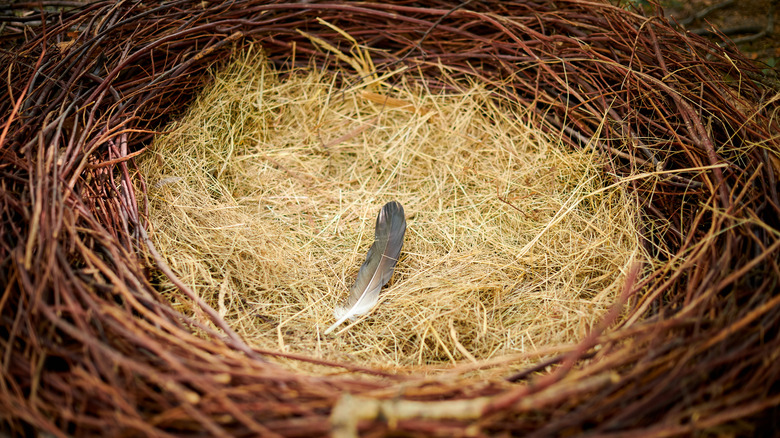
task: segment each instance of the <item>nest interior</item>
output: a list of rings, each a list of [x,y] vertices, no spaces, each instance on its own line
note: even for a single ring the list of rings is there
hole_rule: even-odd
[[[568,150],[522,120],[509,101],[502,105],[477,83],[462,92],[433,94],[408,81],[383,86],[368,74],[365,86],[335,87],[338,77],[355,78],[355,73],[305,69],[280,80],[257,48],[249,48],[223,69],[184,117],[167,128],[138,166],[149,185],[151,239],[179,279],[220,313],[246,342],[261,349],[300,353],[331,360],[348,360],[400,371],[398,367],[479,359],[570,348],[600,321],[615,300],[631,263],[652,263],[637,235],[638,205],[619,184],[609,185],[595,148]],[[407,238],[392,286],[382,294],[376,317],[324,338],[321,334],[332,322],[333,308],[342,301],[373,238],[374,217],[382,200],[399,199],[409,217]],[[174,307],[193,315],[200,311],[167,280],[159,287],[169,291]],[[636,179],[654,179],[653,172]],[[530,365],[517,359],[514,367]]]
[[[735,51],[677,31],[660,16],[648,17],[602,2],[428,2],[424,7],[410,2],[367,3],[181,2],[97,2],[64,13],[16,14],[13,8],[1,9],[4,76],[0,166],[2,170],[0,340],[4,349],[0,410],[4,428],[19,435],[42,430],[57,436],[110,434],[183,435],[353,436],[358,433],[455,436],[534,433],[542,435],[582,432],[673,436],[700,430],[712,434],[747,434],[772,426],[780,399],[777,331],[780,326],[778,200],[778,86]],[[254,45],[261,46],[275,72],[294,82],[302,69],[332,74],[361,65],[382,78],[366,91],[367,75],[336,110],[356,124],[329,131],[335,150],[382,129],[353,133],[362,124],[390,123],[395,118],[453,125],[455,101],[499,110],[505,119],[468,119],[485,132],[520,129],[536,132],[533,148],[552,140],[599,175],[588,188],[569,179],[560,186],[605,194],[610,186],[636,211],[626,229],[637,228],[642,254],[659,261],[641,273],[623,260],[621,286],[566,347],[537,351],[535,355],[485,354],[439,373],[425,366],[402,373],[333,356],[248,344],[219,310],[219,289],[182,280],[183,266],[158,251],[162,245],[149,221],[162,194],[185,196],[172,180],[155,187],[178,163],[166,164],[153,138],[169,120],[186,120],[182,110],[207,83],[217,83],[209,68]],[[329,266],[343,278],[359,256],[379,202],[370,183],[343,202],[353,206],[309,215],[315,228],[344,213],[351,233]],[[468,137],[427,153],[458,155],[507,184],[525,184],[526,171],[509,165],[494,169],[507,144],[483,141],[484,155],[465,153]],[[238,142],[239,156],[259,153],[274,182],[307,178],[297,158]],[[438,212],[396,178],[390,192],[421,210],[412,220],[422,227]],[[321,304],[309,325],[320,324],[337,297],[335,283],[320,288]],[[395,282],[409,283],[425,249],[421,244],[408,254]],[[377,109],[368,92],[411,102],[411,107]],[[496,197],[490,198],[505,221],[526,219]],[[258,164],[223,159],[235,179]],[[379,323],[367,320],[344,332],[358,340]],[[161,159],[159,178],[147,180],[145,167]],[[435,352],[444,363],[458,350],[454,343]],[[197,147],[181,142],[181,160],[198,154]],[[311,158],[325,162],[348,152],[336,150]],[[355,88],[346,74],[331,85]],[[318,373],[305,372],[291,363],[316,365]],[[394,169],[373,162],[377,175]],[[258,193],[229,193],[236,201]],[[383,158],[392,164],[392,149],[385,146]],[[429,101],[406,90],[426,90]],[[535,224],[551,224],[554,213]],[[170,304],[173,293],[183,306]]]

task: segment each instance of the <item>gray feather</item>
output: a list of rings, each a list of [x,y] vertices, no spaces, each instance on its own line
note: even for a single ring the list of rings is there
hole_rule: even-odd
[[[350,289],[350,293],[345,303],[337,306],[334,313],[338,321],[323,333],[328,334],[348,319],[354,319],[371,310],[378,300],[380,290],[390,279],[400,254],[406,227],[404,212],[402,205],[396,201],[391,201],[383,206],[377,217],[375,231],[375,240],[368,252],[366,258],[359,271],[355,282]]]

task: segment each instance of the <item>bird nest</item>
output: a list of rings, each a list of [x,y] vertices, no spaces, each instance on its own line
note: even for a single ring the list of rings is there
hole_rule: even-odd
[[[285,436],[567,434],[746,434],[772,426],[780,399],[778,384],[780,207],[777,191],[780,160],[777,85],[735,51],[674,30],[661,16],[648,17],[601,2],[469,2],[283,3],[246,0],[234,2],[99,2],[66,12],[1,15],[4,46],[0,240],[3,367],[0,410],[4,428],[19,435],[41,430],[56,435],[250,435]],[[407,238],[393,283],[376,312],[332,337],[321,336],[370,242],[375,212],[392,196],[407,205]],[[558,281],[577,293],[544,300],[584,300],[586,306],[563,318],[559,308],[517,321],[549,324],[546,346],[519,345],[526,335],[500,318],[529,312],[511,293],[532,294]],[[287,121],[251,111],[260,89],[263,102],[285,102]],[[416,339],[411,348],[375,347],[386,356],[368,355],[360,348],[380,339]],[[200,247],[177,232],[186,222],[217,247]],[[212,124],[218,142],[197,141],[192,119]],[[583,233],[556,247],[555,232],[568,220]],[[478,298],[459,320],[451,314],[460,292]],[[328,123],[302,125],[291,101]],[[501,324],[480,330],[480,301]],[[256,261],[269,262],[260,276],[238,277]],[[569,265],[591,269],[566,279],[558,272]],[[621,251],[600,254],[604,235]],[[456,237],[466,240],[455,252],[440,246]],[[417,320],[428,337],[403,332]],[[267,254],[288,253],[290,269]],[[565,329],[548,323],[556,318],[578,323]],[[271,130],[284,133],[270,141],[257,140]],[[282,290],[286,305],[267,305]],[[489,273],[468,270],[477,263],[490,267]],[[254,186],[236,185],[252,174]],[[297,274],[281,284],[279,274]]]

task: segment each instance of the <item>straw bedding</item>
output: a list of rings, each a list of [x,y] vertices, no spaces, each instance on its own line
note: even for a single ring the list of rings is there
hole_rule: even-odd
[[[257,50],[248,50],[223,70],[185,117],[170,126],[140,163],[139,170],[149,182],[152,241],[179,278],[214,308],[252,345],[391,368],[487,358],[573,344],[598,323],[614,301],[631,263],[652,263],[642,247],[636,225],[639,209],[620,184],[603,191],[607,176],[594,148],[571,151],[521,122],[508,103],[499,106],[484,87],[472,86],[463,93],[435,95],[411,88],[414,82],[383,88],[373,81],[352,91],[333,87],[338,77],[325,70],[300,70],[281,82]],[[373,218],[382,200],[397,199],[406,207],[409,231],[396,278],[373,317],[328,338],[320,334],[332,321],[333,307],[341,301],[373,236]],[[198,313],[168,280],[162,287],[183,312]],[[392,93],[394,108],[386,105],[387,93]],[[530,365],[518,360],[513,367]]]
[[[778,258],[780,243],[777,173],[780,168],[776,79],[762,75],[738,53],[677,32],[660,17],[647,17],[599,2],[427,2],[353,3],[181,2],[98,2],[66,13],[17,16],[12,9],[0,10],[3,44],[0,221],[2,379],[0,409],[3,428],[14,435],[43,431],[55,435],[199,435],[336,436],[375,435],[444,436],[589,434],[622,436],[743,435],[771,429],[780,400]],[[393,181],[386,192],[418,211],[410,220],[417,228],[384,301],[371,316],[329,340],[326,350],[283,343],[291,339],[311,341],[359,263],[379,204],[379,188],[347,179],[374,154],[375,174],[389,176],[402,150],[378,127],[419,125],[433,135],[465,113],[470,124],[533,139],[528,143],[481,140],[482,150],[467,146],[477,130],[457,140],[420,142],[412,152],[442,155],[453,174],[447,185],[499,215],[501,227],[471,246],[493,246],[501,231],[534,221],[536,233],[553,222],[561,206],[527,218],[508,204],[530,202],[511,189],[544,180],[543,165],[511,166],[502,161],[516,147],[549,160],[579,160],[552,190],[599,194],[563,219],[592,221],[598,212],[612,213],[638,263],[613,262],[620,274],[586,294],[591,303],[603,291],[601,306],[580,328],[537,348],[478,352],[464,321],[442,320],[435,333],[464,333],[435,345],[422,342],[396,362],[354,349],[383,327],[403,331],[413,297],[430,284],[412,282],[427,262],[437,259],[424,239],[475,238],[466,207],[461,222],[407,185],[414,175]],[[305,80],[316,89],[345,90],[324,109],[307,109],[324,118],[350,114],[350,123],[323,125],[319,154],[292,154],[301,141],[273,147],[257,141],[258,131],[229,132],[242,124],[226,123],[222,135],[247,134],[254,142],[240,142],[202,190],[214,199],[199,215],[232,205],[233,224],[265,217],[302,204],[279,201],[304,186],[312,198],[340,188],[347,200],[294,211],[302,226],[323,231],[337,217],[340,235],[317,240],[293,256],[316,258],[325,269],[297,274],[323,283],[312,302],[289,310],[305,313],[306,336],[279,331],[278,308],[264,310],[255,331],[276,330],[274,341],[252,339],[228,298],[243,290],[249,303],[264,303],[263,291],[279,288],[268,275],[254,279],[254,290],[224,282],[237,277],[239,259],[200,285],[175,252],[182,241],[159,221],[160,207],[189,195],[180,185],[198,172],[184,162],[210,150],[173,138],[194,110],[182,111],[200,89],[217,89],[230,60],[262,47],[279,86]],[[521,284],[522,272],[503,270],[502,277],[471,281],[476,289]],[[490,194],[463,170],[463,162],[505,184]],[[488,264],[500,264],[529,242],[521,240],[504,254],[499,244]],[[253,191],[224,183],[260,174]],[[259,253],[275,250],[274,243],[258,238],[246,245]],[[450,228],[437,236],[419,231],[443,220]],[[376,94],[412,103],[396,107],[376,103]],[[237,117],[248,93],[229,100]],[[231,229],[226,245],[247,237]],[[323,183],[310,175],[333,177]]]

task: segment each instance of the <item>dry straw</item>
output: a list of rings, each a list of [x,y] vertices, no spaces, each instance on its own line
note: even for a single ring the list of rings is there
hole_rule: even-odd
[[[729,47],[677,32],[661,15],[652,18],[599,1],[281,2],[265,0],[105,2],[55,14],[72,2],[40,2],[45,9],[32,15],[23,10],[37,5],[0,6],[0,426],[11,434],[56,436],[593,436],[747,435],[775,427],[780,406],[780,173],[777,82]],[[345,294],[372,236],[372,222],[382,202],[400,199],[410,212],[404,257],[382,303],[364,319],[326,339],[316,333],[332,321],[329,309]],[[211,109],[195,106],[211,116],[187,119],[185,108],[206,87],[237,92],[232,75],[247,74],[246,94],[222,96]],[[525,286],[546,297],[534,303],[544,321],[577,323],[550,332],[513,301]],[[467,306],[463,315],[445,312],[447,293],[481,297],[484,310]],[[226,61],[260,44],[269,64]],[[514,322],[530,337],[490,338],[485,323],[505,330]],[[264,117],[253,108],[276,100],[289,118]],[[214,128],[159,133],[170,122],[211,124]],[[628,256],[659,261],[629,268]]]
[[[246,341],[259,347],[342,361],[355,361],[391,369],[403,365],[454,363],[536,351],[539,347],[569,348],[591,330],[614,302],[630,263],[647,262],[636,227],[638,204],[619,186],[599,191],[610,180],[594,147],[571,152],[517,115],[528,110],[493,98],[485,87],[474,83],[462,93],[433,93],[405,80],[391,88],[372,81],[364,87],[335,86],[335,80],[350,73],[302,68],[282,80],[255,47],[220,72],[186,115],[157,140],[139,168],[153,188],[149,190],[153,242],[180,278],[217,310]],[[394,280],[371,315],[341,329],[334,339],[321,334],[332,321],[334,305],[344,297],[373,238],[374,218],[381,204],[392,199],[400,200],[409,216],[406,243]],[[194,314],[193,304],[166,281],[175,308]]]

